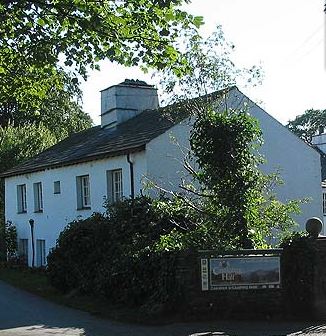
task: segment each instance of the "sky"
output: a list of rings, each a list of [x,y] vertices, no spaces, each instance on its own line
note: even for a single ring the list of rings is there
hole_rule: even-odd
[[[326,109],[326,15],[323,11],[326,0],[197,0],[192,0],[191,4],[185,5],[184,9],[193,14],[203,16],[206,24],[200,29],[203,36],[209,35],[217,25],[222,25],[226,39],[235,45],[235,49],[232,59],[238,67],[249,67],[255,65],[260,65],[264,73],[262,84],[255,87],[238,87],[250,98],[261,106],[272,116],[284,124],[301,114],[308,109]],[[150,74],[143,74],[139,68],[128,68],[106,61],[101,63],[101,71],[91,71],[88,81],[82,84],[84,110],[90,114],[95,124],[100,124],[100,90],[119,83],[127,78],[145,80],[148,84],[153,84]]]

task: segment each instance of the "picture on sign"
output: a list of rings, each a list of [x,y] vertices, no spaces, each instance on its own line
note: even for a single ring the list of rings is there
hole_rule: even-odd
[[[223,257],[210,259],[209,271],[210,275],[210,290],[227,289],[239,289],[262,288],[278,288],[280,285],[280,258],[272,256],[268,257],[264,256],[255,256],[251,257]]]

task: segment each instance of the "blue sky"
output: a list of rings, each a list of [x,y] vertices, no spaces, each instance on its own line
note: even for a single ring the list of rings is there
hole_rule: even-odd
[[[250,88],[239,88],[280,122],[284,123],[311,108],[326,110],[326,16],[323,11],[324,5],[324,0],[230,0],[193,0],[191,4],[184,7],[187,11],[204,17],[205,23],[201,33],[205,36],[212,32],[217,24],[222,25],[227,40],[235,45],[233,60],[240,67],[260,65],[264,72],[264,79],[261,86]],[[101,62],[101,71],[91,71],[88,81],[82,85],[84,96],[84,110],[90,114],[96,124],[100,123],[100,90],[120,82],[127,78],[142,79],[151,84],[151,78],[149,74],[145,75],[138,68],[127,68],[108,62]]]

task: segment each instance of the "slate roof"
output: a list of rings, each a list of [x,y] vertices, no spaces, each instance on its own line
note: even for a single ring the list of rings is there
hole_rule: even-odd
[[[160,110],[146,110],[137,116],[119,125],[114,129],[102,129],[101,126],[96,126],[81,132],[75,134],[69,137],[29,160],[1,174],[2,177],[7,177],[39,171],[50,168],[56,168],[70,165],[129,153],[144,150],[147,143],[172,127],[178,121],[173,121],[169,118],[163,116]]]

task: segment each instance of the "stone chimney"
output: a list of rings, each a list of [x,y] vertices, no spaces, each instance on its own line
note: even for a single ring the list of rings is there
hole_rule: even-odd
[[[126,79],[125,81],[117,85],[112,86],[106,89],[101,91],[101,128],[112,128],[122,123],[148,109],[156,109],[159,107],[157,89],[152,85],[148,85],[146,82],[138,80],[132,80]]]

